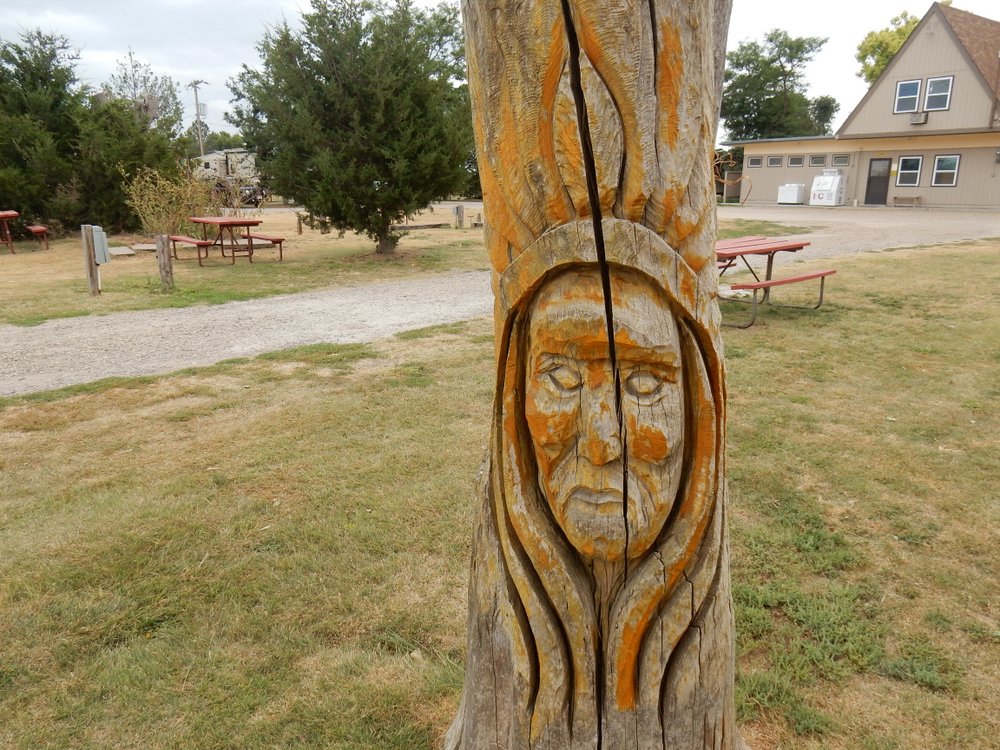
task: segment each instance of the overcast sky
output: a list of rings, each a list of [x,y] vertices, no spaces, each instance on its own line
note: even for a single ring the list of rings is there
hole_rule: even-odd
[[[231,130],[224,119],[231,95],[225,83],[245,64],[254,65],[259,59],[255,48],[267,29],[285,19],[293,23],[310,4],[305,0],[148,0],[3,0],[3,12],[0,16],[0,39],[15,39],[22,31],[36,29],[65,35],[80,52],[77,73],[81,81],[96,87],[107,80],[130,48],[159,75],[168,75],[179,85],[188,123],[193,118],[194,104],[190,81],[203,80],[199,96],[207,109],[206,121],[212,130]],[[853,58],[858,44],[868,31],[887,26],[891,18],[904,10],[921,18],[931,6],[926,0],[833,0],[822,4],[799,0],[735,0],[729,36],[730,49],[746,40],[760,40],[766,31],[779,27],[794,36],[823,36],[830,40],[807,70],[811,96],[833,95],[842,106],[833,124],[837,128],[864,94],[867,86],[855,75],[860,66]],[[955,0],[954,7],[1000,20],[1000,4],[995,0]],[[419,5],[431,5],[433,0],[416,0]]]

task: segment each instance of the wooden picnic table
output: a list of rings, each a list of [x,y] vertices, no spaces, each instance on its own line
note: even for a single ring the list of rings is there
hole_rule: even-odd
[[[720,276],[734,264],[740,259],[758,282],[771,280],[775,255],[779,252],[796,252],[812,243],[800,240],[765,238],[736,238],[748,240],[741,244],[737,243],[722,246],[716,245],[716,256],[720,262]],[[755,270],[748,261],[748,257],[767,255],[764,279],[760,278]],[[736,241],[722,241],[732,243]],[[765,291],[764,298],[768,297]]]
[[[230,257],[233,263],[237,254],[246,255],[252,264],[253,260],[254,242],[250,230],[262,223],[262,219],[242,217],[190,217],[191,222],[202,225],[203,239],[208,240],[208,226],[214,226],[218,230],[213,242],[213,246],[219,245],[223,257]],[[241,230],[241,235],[247,235],[247,241],[245,245],[238,239],[236,233],[237,228]],[[226,254],[227,245],[230,251],[230,255]]]
[[[822,270],[780,279],[773,278],[773,267],[775,255],[780,252],[796,252],[812,243],[803,240],[772,238],[753,236],[721,241],[716,244],[717,265],[721,276],[740,259],[754,277],[754,282],[731,284],[730,289],[735,291],[744,290],[752,292],[750,320],[743,324],[726,324],[741,328],[747,328],[755,321],[758,305],[758,290],[761,294],[760,301],[776,306],[795,307],[805,307],[809,309],[816,309],[822,305],[826,276],[834,274],[836,270]],[[770,289],[775,286],[808,281],[817,279],[820,281],[819,298],[817,304],[808,306],[794,305],[780,305],[770,300]],[[767,256],[763,279],[756,272],[747,259],[754,256]]]
[[[10,220],[19,218],[19,212],[12,210],[2,210],[0,213],[0,244],[6,245],[11,254],[15,254],[15,251],[12,236],[8,223]]]

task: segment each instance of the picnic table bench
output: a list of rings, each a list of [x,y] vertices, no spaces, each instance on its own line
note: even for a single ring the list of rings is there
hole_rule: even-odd
[[[215,243],[211,240],[194,238],[189,236],[179,235],[170,235],[169,238],[172,244],[171,254],[174,259],[181,260],[177,253],[177,247],[178,243],[185,245],[194,246],[196,249],[199,266],[203,266],[203,259],[207,259],[208,255],[208,249]],[[204,249],[204,254],[201,253]]]
[[[0,213],[0,245],[6,245],[11,254],[15,254],[13,240],[8,223],[11,219],[17,219],[20,215],[17,211],[11,210],[2,210]]]
[[[40,249],[43,240],[45,245],[45,250],[49,249],[48,235],[48,231],[47,227],[40,225],[29,225],[25,228],[30,232],[38,244]]]
[[[796,305],[781,303],[776,303],[770,300],[770,296],[761,300],[777,307],[787,307],[803,309],[817,309],[823,304],[825,277],[836,273],[836,269],[827,269],[790,277],[786,277],[779,279],[759,280],[754,282],[737,283],[730,286],[731,290],[752,290],[751,311],[750,320],[742,324],[730,324],[734,327],[741,328],[749,328],[755,321],[758,305],[757,292],[762,291],[766,294],[772,287],[782,285],[820,279],[820,284],[818,302],[814,305]]]
[[[248,240],[258,239],[270,243],[278,248],[279,257],[278,260],[279,262],[283,260],[283,246],[284,238],[266,234],[246,232],[241,235],[242,238]]]

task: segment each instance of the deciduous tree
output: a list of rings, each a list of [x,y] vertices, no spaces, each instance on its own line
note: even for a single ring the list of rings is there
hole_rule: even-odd
[[[130,47],[127,56],[118,61],[115,72],[103,87],[103,91],[111,97],[125,100],[130,103],[140,124],[144,127],[155,130],[171,138],[179,137],[182,124],[183,109],[181,105],[177,86],[169,76],[157,76],[150,65],[137,58]]]
[[[728,54],[721,110],[728,138],[739,140],[828,134],[839,105],[833,97],[823,95],[812,100],[806,96],[806,86],[803,78],[805,65],[812,60],[826,42],[824,37],[792,37],[784,30],[774,29],[766,34],[763,43],[754,41],[744,42]]]
[[[238,126],[257,155],[259,169],[274,191],[299,202],[316,220],[342,230],[360,231],[376,241],[379,253],[392,251],[398,239],[391,227],[434,200],[460,190],[470,147],[468,103],[460,85],[462,36],[456,8],[444,6],[432,11],[417,10],[406,0],[388,4],[361,0],[313,0],[312,10],[303,16],[300,32],[284,23],[266,34],[260,45],[261,66],[245,66],[230,86],[235,98],[235,111],[229,121]]]

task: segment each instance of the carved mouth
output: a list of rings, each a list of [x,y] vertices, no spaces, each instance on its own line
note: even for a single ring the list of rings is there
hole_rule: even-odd
[[[570,496],[570,501],[575,501],[597,507],[608,505],[613,505],[620,508],[623,502],[623,494],[620,489],[612,488],[606,488],[598,489],[583,487],[579,487],[574,489]]]

